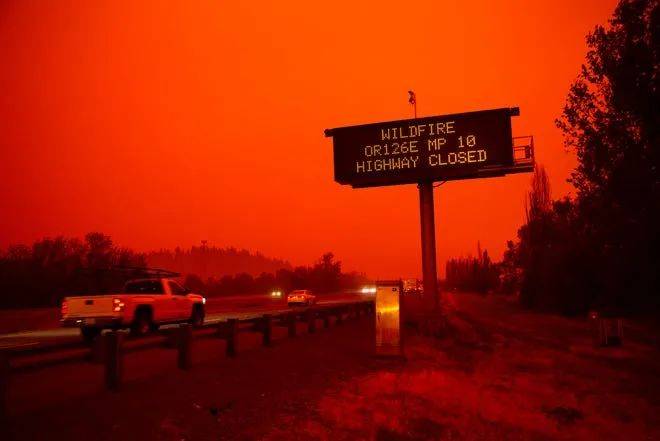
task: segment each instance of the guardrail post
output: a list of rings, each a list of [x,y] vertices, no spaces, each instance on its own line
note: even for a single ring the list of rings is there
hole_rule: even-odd
[[[9,356],[4,351],[0,350],[0,428],[0,434],[2,434],[6,431],[9,432],[8,403],[8,393],[10,374],[10,369]]]
[[[113,391],[118,391],[121,384],[123,373],[123,358],[122,349],[123,333],[112,331],[104,335],[106,354],[105,361],[105,380],[106,388]]]
[[[236,357],[236,342],[238,330],[238,319],[228,319],[226,323],[226,331],[225,335],[226,343],[226,355],[230,357]]]
[[[262,320],[262,340],[263,346],[267,347],[271,345],[272,323],[272,318],[270,314],[264,314]]]
[[[287,322],[288,334],[289,337],[295,337],[297,332],[296,321],[296,313],[289,313],[286,318]]]
[[[192,366],[192,343],[193,337],[191,324],[180,324],[178,331],[178,367],[183,370],[189,370]]]
[[[308,331],[310,333],[315,333],[316,331],[316,314],[314,310],[310,309],[307,310]]]

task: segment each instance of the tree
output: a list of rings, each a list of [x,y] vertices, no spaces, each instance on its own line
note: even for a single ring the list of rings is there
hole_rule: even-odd
[[[449,259],[446,264],[446,278],[445,283],[448,288],[455,288],[464,291],[475,291],[484,294],[498,287],[498,267],[492,264],[487,250],[482,251],[480,242],[477,243],[477,257],[457,258]]]
[[[547,173],[544,167],[540,165],[536,165],[531,182],[531,189],[526,198],[524,204],[527,223],[533,222],[534,220],[539,219],[550,211],[552,202],[551,197],[551,189]]]
[[[335,261],[334,254],[330,252],[326,252],[312,268],[309,274],[309,282],[311,288],[319,292],[330,292],[338,290],[340,285],[341,267],[341,262]]]
[[[97,232],[87,233],[85,240],[87,247],[87,253],[86,257],[88,266],[92,268],[107,268],[112,264],[113,252],[113,243],[110,236]]]
[[[522,275],[522,269],[520,268],[519,251],[519,245],[510,239],[507,243],[502,262],[499,265],[499,291],[505,294],[513,294],[519,292]]]
[[[598,275],[607,303],[629,310],[651,304],[658,306],[658,278],[660,239],[660,137],[660,92],[658,88],[658,71],[660,52],[660,3],[656,0],[621,0],[608,27],[598,26],[587,37],[588,53],[580,74],[571,87],[563,113],[557,124],[564,134],[566,147],[576,152],[578,164],[570,179],[577,190],[577,215],[582,221],[587,247],[600,249],[601,268]]]
[[[34,242],[30,247],[21,245],[9,247],[6,253],[0,253],[0,293],[5,293],[0,299],[0,307],[51,306],[58,305],[63,296],[94,292],[107,292],[118,289],[131,274],[111,271],[113,265],[136,267],[145,267],[144,256],[129,249],[114,247],[110,237],[101,233],[91,233],[86,236],[84,241],[74,238],[59,237],[42,239]]]
[[[657,191],[658,176],[660,115],[658,81],[658,59],[660,55],[660,3],[656,0],[622,0],[616,9],[608,30],[599,25],[587,36],[588,51],[586,64],[582,66],[581,73],[571,87],[563,113],[557,124],[565,136],[565,146],[576,151],[579,165],[570,178],[582,197],[590,197],[603,193],[620,197],[622,203],[637,203],[639,198],[629,197],[628,191],[635,189],[646,195],[651,189]]]
[[[202,294],[206,294],[206,285],[202,279],[198,276],[194,274],[187,274],[184,281],[184,286],[190,290],[195,293]]]
[[[518,235],[520,242],[518,249],[518,256],[521,265],[524,270],[520,288],[520,299],[523,305],[530,307],[538,306],[541,298],[546,297],[542,291],[548,286],[543,282],[549,269],[549,263],[547,252],[552,239],[552,228],[550,187],[548,176],[543,166],[536,165],[531,181],[531,188],[525,200],[526,224],[519,230]]]

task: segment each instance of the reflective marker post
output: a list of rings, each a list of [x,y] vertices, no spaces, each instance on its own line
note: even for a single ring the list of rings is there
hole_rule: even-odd
[[[375,355],[379,357],[395,357],[400,358],[404,357],[402,336],[401,331],[401,300],[402,284],[400,280],[394,281],[376,281],[377,290],[375,297],[375,305],[376,309],[375,320]]]
[[[423,284],[424,288],[423,301],[423,305],[426,311],[431,311],[435,312],[439,310],[439,296],[437,282],[436,248],[435,233],[433,184],[431,181],[418,183],[420,208],[421,239],[422,253]]]

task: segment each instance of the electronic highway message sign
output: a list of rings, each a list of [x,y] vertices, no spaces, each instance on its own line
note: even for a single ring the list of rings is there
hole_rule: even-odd
[[[354,187],[364,187],[414,183],[429,181],[440,181],[504,175],[513,168],[514,162],[511,117],[519,114],[518,107],[497,109],[403,120],[329,129],[325,131],[326,136],[333,138],[335,180],[342,184],[348,184]]]

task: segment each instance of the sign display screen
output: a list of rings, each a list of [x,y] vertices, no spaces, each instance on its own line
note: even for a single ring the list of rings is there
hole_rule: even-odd
[[[335,181],[357,187],[379,186],[434,181],[439,181],[503,175],[514,163],[512,137],[511,116],[518,115],[518,108],[497,109],[345,127],[326,130],[326,136],[333,137]]]

